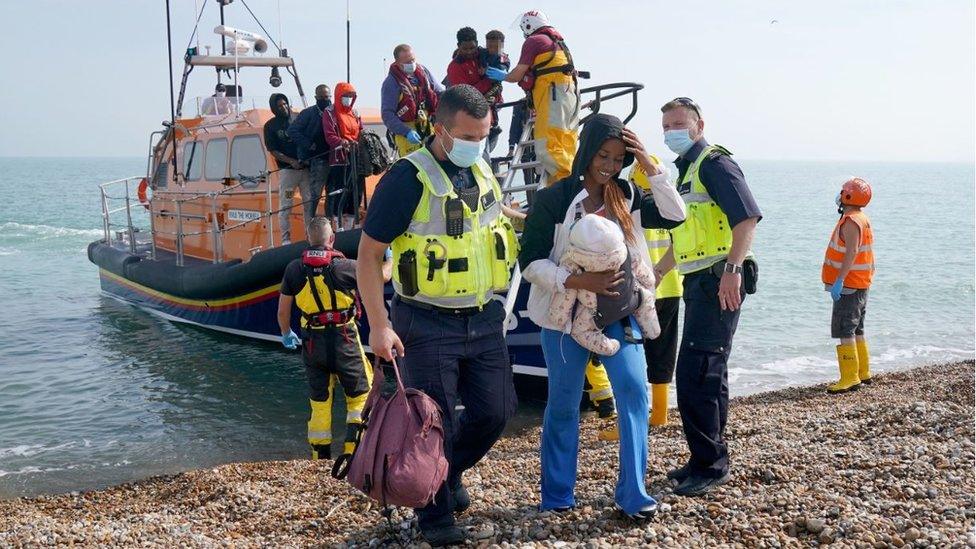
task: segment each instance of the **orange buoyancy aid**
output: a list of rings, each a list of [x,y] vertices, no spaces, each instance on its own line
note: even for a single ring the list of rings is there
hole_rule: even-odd
[[[871,285],[875,268],[873,249],[873,233],[868,216],[861,210],[846,213],[840,218],[833,231],[826,251],[822,269],[822,283],[829,285],[834,284],[837,279],[847,248],[841,234],[841,228],[848,219],[855,223],[860,229],[860,240],[857,244],[857,253],[852,266],[844,280],[844,287],[856,289],[868,289]]]

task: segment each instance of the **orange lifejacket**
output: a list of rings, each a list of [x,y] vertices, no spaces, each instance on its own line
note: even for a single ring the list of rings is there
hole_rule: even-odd
[[[841,235],[841,227],[849,219],[860,228],[860,241],[857,245],[857,253],[852,266],[844,280],[844,287],[856,289],[868,289],[871,285],[874,272],[873,233],[869,219],[863,211],[853,211],[842,216],[835,227],[826,251],[822,269],[822,280],[824,284],[831,285],[836,282],[846,251],[846,245]]]

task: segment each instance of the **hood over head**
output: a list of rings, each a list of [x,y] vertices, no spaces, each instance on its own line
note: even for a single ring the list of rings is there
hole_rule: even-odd
[[[576,180],[581,180],[587,169],[599,150],[604,141],[611,138],[621,138],[624,127],[623,121],[612,115],[599,113],[592,116],[584,125],[580,135],[579,146],[572,167],[571,177]],[[624,158],[621,171],[635,161],[632,153],[626,152]],[[617,172],[613,177],[618,179],[620,172]]]
[[[355,98],[352,103],[349,107],[343,106],[341,99],[345,94],[350,93],[356,94],[356,91],[354,87],[351,83],[343,82],[338,82],[334,89],[333,96],[333,104],[337,112],[350,112],[355,105],[356,100]]]
[[[290,102],[285,94],[281,93],[274,93],[270,95],[269,102],[269,107],[273,114],[278,115],[275,111],[276,107],[276,103],[283,98],[288,104],[290,109]]]

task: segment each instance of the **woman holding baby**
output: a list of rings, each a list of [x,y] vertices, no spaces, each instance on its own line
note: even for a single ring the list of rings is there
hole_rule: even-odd
[[[646,364],[641,343],[643,335],[633,316],[644,300],[644,312],[648,313],[644,288],[649,283],[652,297],[654,280],[640,222],[643,201],[677,224],[685,219],[685,207],[675,188],[651,161],[639,139],[615,116],[596,114],[584,126],[570,176],[536,193],[525,226],[519,260],[524,279],[531,284],[528,305],[528,316],[541,327],[541,342],[548,369],[548,401],[544,416],[541,445],[542,491],[541,509],[560,512],[574,508],[579,440],[579,405],[582,396],[584,372],[591,347],[615,352],[603,357],[617,404],[620,437],[619,454],[620,468],[615,493],[617,508],[634,520],[648,520],[657,510],[657,502],[647,494],[644,483],[647,463],[648,410]],[[579,257],[613,257],[609,251],[615,245],[626,246],[626,259],[618,267],[600,271],[585,270]],[[636,159],[652,179],[651,194],[643,198],[634,184],[619,177],[621,170]],[[559,311],[573,293],[578,296],[574,317],[564,321]],[[597,295],[595,311],[590,308],[587,296]],[[640,324],[650,325],[644,313]]]

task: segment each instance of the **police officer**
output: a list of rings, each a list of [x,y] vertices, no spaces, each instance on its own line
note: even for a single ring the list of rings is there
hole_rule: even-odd
[[[677,398],[684,431],[691,455],[687,465],[668,473],[668,478],[678,481],[675,494],[689,496],[701,495],[729,480],[729,453],[724,436],[728,405],[727,363],[746,287],[754,283],[755,264],[750,249],[756,226],[762,215],[745,181],[742,171],[726,148],[707,144],[703,136],[704,123],[699,106],[690,99],[681,96],[662,106],[665,143],[678,157],[675,162],[679,170],[678,188],[687,208],[687,219],[678,227],[664,218],[652,219],[651,208],[641,209],[644,226],[671,229],[672,247],[656,267],[659,277],[675,267],[684,278],[685,319],[676,367]]]
[[[490,128],[489,106],[483,95],[470,85],[453,86],[440,97],[432,136],[416,151],[397,162],[381,179],[369,205],[360,243],[358,273],[359,286],[369,321],[371,350],[381,359],[390,360],[395,352],[399,357],[407,386],[421,389],[438,402],[444,414],[445,451],[450,467],[447,480],[428,507],[417,510],[420,531],[431,546],[460,543],[465,535],[455,524],[453,514],[464,510],[471,503],[461,480],[462,472],[476,464],[494,444],[517,407],[512,372],[503,331],[504,313],[501,301],[493,299],[494,292],[506,290],[519,247],[512,226],[502,214],[500,188],[482,154]],[[386,246],[392,246],[394,295],[389,322],[384,305],[381,263]],[[456,418],[455,408],[460,397],[465,410]]]

